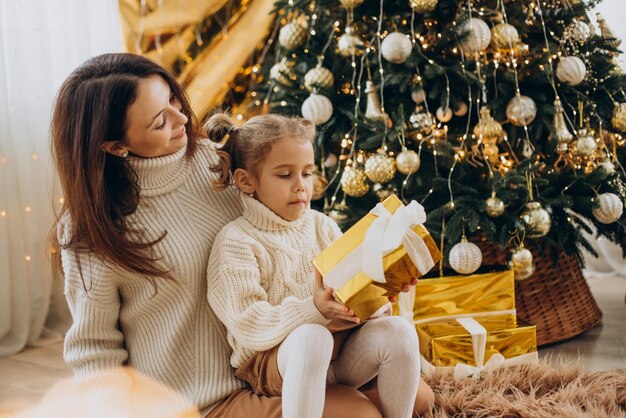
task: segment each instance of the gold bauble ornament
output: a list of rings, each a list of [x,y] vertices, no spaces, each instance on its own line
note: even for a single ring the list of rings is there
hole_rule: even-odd
[[[393,185],[389,184],[384,185],[379,183],[375,183],[372,187],[372,191],[376,196],[379,201],[383,201],[384,200],[393,194],[396,194],[397,192],[396,188]]]
[[[612,116],[611,123],[614,128],[622,132],[626,132],[626,103],[620,103],[615,105]]]
[[[279,36],[279,43],[284,47],[289,50],[293,50],[303,45],[306,39],[307,35],[307,29],[299,23],[294,21],[288,23],[280,29]]]
[[[471,18],[461,26],[459,30],[461,36],[465,36],[459,45],[464,54],[469,55],[475,54],[484,51],[489,45],[491,38],[491,32],[489,26],[482,20],[478,18]]]
[[[411,99],[417,104],[419,104],[423,103],[426,99],[426,94],[424,90],[425,89],[419,88],[417,89],[412,91],[411,95]]]
[[[483,146],[483,154],[484,156],[490,163],[495,164],[498,162],[499,152],[499,150],[498,146],[494,143],[484,143]]]
[[[412,127],[416,129],[418,133],[426,136],[432,133],[436,124],[434,116],[430,113],[425,110],[421,105],[417,105],[415,111],[411,115],[409,119]]]
[[[324,175],[320,173],[316,170],[313,174],[313,181],[312,200],[316,200],[320,199],[325,195],[326,189],[328,185],[328,179]]]
[[[528,278],[534,273],[535,269],[533,261],[533,255],[522,243],[519,247],[512,252],[510,260],[508,264],[511,269],[513,270],[515,279],[519,280],[523,280]]]
[[[485,211],[489,216],[494,218],[498,217],[504,213],[505,209],[505,203],[500,199],[496,195],[494,191],[491,196],[485,202]]]
[[[466,115],[468,111],[468,107],[466,103],[462,101],[458,101],[460,102],[457,102],[457,110],[456,110],[453,112],[455,116],[460,117],[462,117]]]
[[[551,227],[551,218],[549,213],[546,209],[542,208],[540,202],[531,201],[526,204],[526,208],[520,216],[525,226],[526,232],[526,237],[531,238],[539,238],[547,235]]]
[[[513,49],[519,41],[519,33],[515,27],[507,23],[500,23],[491,28],[491,43],[494,48],[501,51],[505,51]]]
[[[621,198],[617,195],[613,193],[602,193],[595,198],[594,205],[592,209],[592,212],[595,218],[600,222],[604,224],[610,224],[615,222],[621,218],[624,206]]]
[[[466,237],[464,235],[461,241],[453,246],[449,254],[449,264],[455,271],[461,274],[470,274],[476,271],[481,266],[482,260],[482,253],[479,247],[475,244],[467,241]]]
[[[586,157],[590,157],[594,156],[597,150],[598,146],[596,140],[590,133],[587,129],[580,129],[578,132],[578,139],[574,142],[575,149],[575,153],[580,156]]]
[[[436,111],[436,116],[439,121],[443,123],[445,123],[449,122],[452,118],[453,114],[452,110],[449,106],[444,109],[443,107],[439,107]]]
[[[365,174],[373,183],[385,183],[391,180],[396,174],[395,160],[383,151],[380,151],[372,155],[365,161]]]
[[[332,72],[326,68],[320,65],[313,68],[306,73],[304,77],[304,82],[305,86],[308,91],[313,91],[314,88],[332,88],[334,84],[334,76]]]
[[[501,124],[495,120],[493,118],[490,113],[490,109],[484,105],[480,110],[479,122],[475,126],[473,130],[474,135],[479,139],[482,139],[484,143],[494,143],[503,139],[504,135],[503,129]]]
[[[354,197],[360,197],[365,195],[369,190],[370,186],[365,171],[360,167],[350,166],[346,167],[341,177],[340,183],[343,191],[348,195]]]
[[[557,152],[561,153],[565,153],[569,148],[569,144],[573,138],[573,134],[569,130],[566,125],[563,112],[564,110],[561,103],[559,98],[557,97],[554,102],[555,111],[553,119],[554,134],[556,138],[557,142]]]
[[[276,81],[288,86],[292,86],[293,84],[292,78],[294,75],[292,70],[294,63],[288,61],[286,57],[283,57],[280,62],[277,63],[272,66],[269,73],[269,78]]]
[[[559,81],[566,83],[573,86],[580,84],[584,79],[586,75],[586,67],[584,62],[579,58],[575,56],[568,56],[560,59],[556,71],[556,75]]]
[[[419,170],[421,163],[418,153],[412,150],[408,150],[407,148],[403,148],[401,152],[396,156],[396,167],[399,172],[405,175],[413,174]]]
[[[409,0],[409,4],[412,9],[417,13],[421,13],[422,14],[432,12],[436,7],[438,3],[438,0]]]
[[[512,124],[518,126],[527,126],[532,123],[536,116],[537,112],[537,107],[534,101],[530,97],[518,94],[509,101],[506,108],[506,113],[507,117]]]
[[[352,9],[361,5],[362,3],[363,5],[364,0],[339,0],[341,6],[347,9]]]

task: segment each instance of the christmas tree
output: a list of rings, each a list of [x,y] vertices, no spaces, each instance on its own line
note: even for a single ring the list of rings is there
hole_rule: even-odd
[[[427,227],[442,244],[453,268],[462,273],[472,272],[481,264],[480,250],[470,241],[484,238],[502,248],[513,248],[512,265],[519,279],[533,274],[532,257],[523,244],[539,249],[549,247],[577,256],[582,264],[581,247],[595,253],[583,232],[596,232],[626,248],[626,233],[622,216],[624,198],[623,135],[626,130],[626,77],[616,62],[620,42],[598,15],[598,28],[589,21],[588,12],[597,2],[566,0],[399,0],[283,0],[276,2],[277,25],[251,71],[253,87],[246,95],[252,112],[268,111],[291,115],[302,115],[318,126],[314,203],[346,228],[389,194],[421,202],[428,213]]]

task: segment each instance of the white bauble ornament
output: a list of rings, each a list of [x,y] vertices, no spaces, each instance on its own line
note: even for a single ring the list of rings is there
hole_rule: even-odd
[[[331,117],[333,113],[333,106],[331,101],[325,96],[315,93],[311,93],[309,97],[302,103],[301,111],[304,118],[310,120],[316,125],[320,125],[326,123]]]
[[[610,224],[615,222],[622,217],[624,205],[620,197],[613,193],[602,193],[596,197],[592,211],[595,218],[600,222],[604,224]]]
[[[551,218],[549,213],[546,209],[542,208],[540,203],[532,201],[526,204],[526,208],[520,216],[526,228],[526,236],[529,238],[539,238],[547,235],[551,227]]]
[[[412,43],[408,36],[399,32],[392,32],[384,38],[381,44],[381,52],[383,57],[388,61],[395,64],[399,64],[404,63],[411,53],[412,49]]]
[[[491,43],[496,49],[501,50],[509,50],[514,48],[519,41],[519,34],[516,28],[510,24],[504,23],[500,23],[491,28]]]
[[[307,31],[305,27],[294,21],[288,23],[282,27],[279,33],[279,41],[280,45],[289,50],[293,50],[304,44],[307,35]]]
[[[559,62],[556,71],[556,76],[560,81],[574,86],[580,84],[584,79],[586,75],[586,67],[584,62],[580,58],[573,56],[566,57],[563,57]]]
[[[482,254],[480,248],[475,244],[467,241],[467,240],[464,236],[460,243],[458,243],[451,248],[449,255],[449,262],[451,267],[457,272],[461,274],[470,274],[476,271],[481,266],[482,260]]]
[[[306,73],[304,77],[304,82],[305,86],[308,91],[313,91],[314,88],[332,88],[334,84],[334,76],[332,72],[324,67],[318,66],[313,68]]]
[[[324,167],[329,168],[335,167],[336,166],[338,162],[338,158],[336,154],[332,153],[328,153],[327,157],[324,162]]]
[[[432,12],[436,7],[438,3],[438,0],[409,0],[409,4],[412,9],[417,13],[422,13],[420,14]]]
[[[568,37],[580,43],[584,43],[591,35],[591,30],[588,24],[582,21],[575,19],[570,25],[565,32],[566,37]]]
[[[363,169],[359,167],[346,167],[341,177],[340,182],[343,191],[348,195],[354,197],[360,197],[366,194],[369,190],[370,186],[366,175]]]
[[[522,95],[516,95],[507,103],[506,112],[507,117],[512,124],[518,126],[528,126],[535,119],[537,112],[537,107],[534,101],[530,97]]]
[[[415,151],[404,148],[396,157],[396,167],[399,172],[403,174],[408,175],[412,174],[418,171],[420,167],[421,163],[419,156]]]
[[[384,152],[378,152],[370,156],[365,162],[364,167],[365,173],[369,180],[375,183],[385,183],[391,180],[395,175],[396,171],[395,160]]]
[[[339,0],[339,1],[342,6],[343,7],[347,9],[352,9],[359,6],[360,5],[365,1],[363,0]]]
[[[458,117],[462,117],[466,115],[468,111],[468,107],[466,103],[462,101],[458,101],[460,102],[457,102],[457,110],[454,111],[454,115]]]
[[[462,36],[467,35],[460,44],[460,46],[464,54],[469,55],[484,51],[489,45],[491,38],[491,32],[488,25],[482,20],[478,18],[471,18],[461,27],[460,32]]]
[[[615,172],[616,168],[614,164],[609,158],[605,158],[599,163],[598,167],[605,171],[607,174],[611,174]]]
[[[289,86],[293,85],[292,76],[293,78],[292,66],[293,68],[293,63],[289,63],[284,57],[281,61],[273,65],[270,70],[269,74],[269,78],[276,81]]]
[[[353,34],[352,28],[346,28],[346,32],[339,38],[338,43],[338,47],[339,51],[342,56],[347,57],[354,55],[359,55],[361,52],[361,48],[363,44],[362,40]]]
[[[416,90],[413,90],[411,94],[411,98],[416,104],[420,104],[424,102],[426,99],[426,94],[424,90],[425,89],[420,88]]]
[[[453,113],[450,107],[448,107],[444,110],[441,106],[436,111],[436,116],[439,121],[443,123],[449,122],[452,119]]]
[[[578,131],[578,138],[575,142],[575,146],[576,154],[586,157],[590,157],[596,154],[598,146],[596,141],[594,137],[590,135],[586,129],[582,129]]]

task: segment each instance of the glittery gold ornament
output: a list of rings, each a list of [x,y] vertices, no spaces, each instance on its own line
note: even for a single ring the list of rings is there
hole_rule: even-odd
[[[557,97],[554,102],[555,111],[553,120],[554,130],[554,134],[556,138],[557,142],[557,152],[561,153],[565,153],[569,148],[569,144],[573,138],[573,134],[569,131],[565,122],[564,115],[564,110],[561,103],[559,98]]]
[[[347,27],[344,34],[339,38],[337,46],[341,55],[345,57],[349,57],[353,55],[360,55],[362,51],[363,41],[352,32],[354,32],[351,27]]]
[[[370,156],[365,162],[365,174],[373,183],[385,183],[391,180],[395,176],[396,170],[394,158],[391,157],[382,150]]]
[[[576,154],[585,157],[590,157],[594,156],[597,150],[598,146],[596,140],[590,133],[587,129],[580,129],[578,132],[578,138],[574,144]]]
[[[340,181],[342,189],[347,195],[354,197],[360,197],[364,195],[368,192],[370,187],[367,176],[362,168],[354,166],[350,166],[345,168]]]
[[[399,172],[403,174],[408,175],[412,174],[418,171],[420,167],[421,162],[418,154],[414,151],[403,148],[401,152],[396,156],[396,167]]]
[[[622,132],[626,132],[626,103],[620,103],[615,105],[612,116],[611,123],[614,128]]]
[[[486,159],[491,163],[494,164],[498,162],[499,153],[499,149],[497,145],[494,143],[484,143],[483,146],[483,154]]]
[[[551,227],[551,218],[549,213],[546,209],[542,208],[540,202],[531,201],[526,204],[526,208],[520,216],[525,226],[526,232],[526,236],[529,238],[539,238],[547,235]]]
[[[488,107],[483,106],[480,110],[479,122],[474,126],[473,132],[476,137],[483,140],[483,142],[490,143],[494,143],[503,139],[504,135],[502,126],[499,122],[495,121],[491,115]]]
[[[512,124],[518,126],[527,126],[532,123],[536,116],[537,112],[537,107],[534,101],[530,97],[522,95],[516,95],[507,103],[506,112],[507,117]]]
[[[604,224],[610,224],[615,222],[622,217],[624,205],[621,198],[617,195],[613,193],[602,193],[595,198],[594,205],[592,209],[592,212],[595,218],[600,222]]]
[[[491,38],[491,32],[488,25],[482,20],[478,18],[471,18],[462,25],[460,29],[460,34],[464,37],[459,45],[465,55],[470,55],[484,51],[489,45]]]
[[[415,110],[410,116],[409,120],[413,128],[417,129],[417,132],[423,135],[428,135],[432,133],[435,126],[436,125],[434,116],[430,113],[425,110],[422,106],[418,105]]]
[[[491,30],[491,43],[494,48],[501,51],[511,50],[519,41],[519,33],[515,27],[507,23],[499,23],[494,26]]]
[[[417,13],[421,13],[422,14],[432,12],[436,7],[438,3],[438,0],[409,0],[409,4],[412,9]]]
[[[313,174],[313,181],[312,200],[316,200],[321,199],[325,195],[326,189],[328,185],[328,179],[316,169]]]
[[[341,6],[347,9],[351,9],[359,6],[365,1],[363,0],[339,0]]]
[[[305,86],[308,91],[313,91],[314,88],[332,88],[334,84],[334,76],[332,72],[326,68],[321,66],[316,66],[307,72],[304,77],[304,82]]]
[[[505,209],[505,203],[500,199],[496,195],[494,191],[491,196],[485,202],[485,211],[489,216],[494,218],[498,217],[504,213]]]
[[[284,47],[289,50],[293,50],[303,45],[306,39],[307,35],[307,29],[296,21],[293,21],[288,23],[282,27],[279,33],[279,43]]]
[[[275,80],[285,85],[289,86],[293,85],[292,77],[294,76],[292,69],[294,65],[294,62],[289,62],[286,57],[283,57],[280,62],[276,63],[270,68],[269,77],[270,79]]]
[[[562,82],[566,83],[573,86],[580,84],[584,79],[586,75],[586,67],[584,62],[579,58],[575,56],[562,57],[557,66],[556,73],[557,78]]]
[[[470,274],[476,271],[481,266],[482,260],[482,253],[479,247],[475,244],[467,241],[466,237],[464,235],[461,241],[453,246],[449,254],[449,264],[455,271],[461,274]]]

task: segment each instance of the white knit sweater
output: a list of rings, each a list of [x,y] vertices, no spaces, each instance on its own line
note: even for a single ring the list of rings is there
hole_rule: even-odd
[[[265,351],[280,344],[292,331],[301,325],[309,323],[327,324],[328,320],[323,317],[314,304],[312,296],[315,282],[314,268],[312,262],[317,255],[341,235],[339,227],[327,215],[308,209],[297,221],[286,221],[256,200],[243,194],[244,215],[229,224],[218,234],[212,250],[208,270],[208,298],[211,306],[228,330],[228,340],[233,350],[230,363],[236,368],[240,366],[256,352]]]
[[[153,249],[172,270],[174,280],[156,278],[156,289],[146,277],[108,266],[91,254],[81,255],[82,272],[88,292],[84,290],[77,264],[77,253],[62,250],[62,261],[65,277],[65,293],[74,321],[65,339],[65,360],[74,370],[76,375],[84,375],[121,365],[128,365],[174,388],[190,399],[205,413],[212,405],[244,385],[234,377],[229,363],[230,349],[226,340],[226,331],[209,306],[206,299],[206,272],[209,255],[215,237],[223,226],[241,214],[241,203],[234,187],[222,193],[214,191],[210,182],[217,177],[208,168],[217,161],[213,144],[202,140],[192,161],[186,157],[184,148],[172,155],[155,158],[132,158],[128,161],[137,172],[141,194],[136,212],[128,217],[130,223],[145,230],[149,239],[154,239],[167,230],[167,236]],[[58,230],[61,243],[69,239],[68,218]]]

